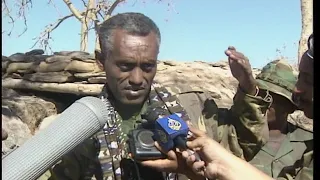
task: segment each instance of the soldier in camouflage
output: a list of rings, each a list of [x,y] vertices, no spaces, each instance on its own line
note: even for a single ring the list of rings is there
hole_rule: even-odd
[[[240,89],[237,91],[244,91],[251,102],[255,104],[252,108],[261,109],[262,114],[261,118],[268,122],[268,140],[255,156],[247,156],[246,159],[251,164],[265,173],[274,178],[281,179],[295,179],[297,175],[305,166],[309,167],[313,152],[313,133],[292,124],[287,121],[288,115],[294,112],[297,108],[296,103],[293,102],[292,95],[297,79],[292,67],[286,62],[282,60],[276,60],[267,64],[257,76],[255,81],[249,78],[249,85],[246,90]],[[251,68],[248,59],[242,54],[238,52],[232,46],[225,52],[229,58],[231,69],[235,75],[233,66],[237,66],[237,73],[242,73],[251,74]],[[244,144],[240,143],[243,149],[247,149]],[[254,116],[253,118],[247,120],[257,121]],[[301,64],[300,66],[300,79],[301,77]],[[312,174],[307,175],[312,179]],[[247,106],[250,104],[243,104],[243,106]],[[236,129],[240,135],[239,129]],[[237,94],[235,98],[237,100]]]
[[[181,175],[181,179],[185,178],[198,179],[199,177],[191,171],[179,153],[172,151],[168,153],[168,158],[145,163],[140,163],[133,160],[128,156],[128,150],[126,141],[128,132],[140,126],[144,114],[148,111],[158,107],[162,108],[165,115],[176,113],[180,114],[183,119],[190,122],[213,138],[238,157],[253,156],[265,141],[261,133],[263,128],[266,124],[254,108],[241,106],[245,99],[238,100],[231,110],[219,109],[214,101],[206,92],[186,86],[178,86],[174,85],[164,87],[152,81],[156,72],[160,41],[160,33],[158,28],[152,20],[139,13],[123,13],[114,16],[102,23],[99,29],[99,37],[101,52],[96,52],[96,56],[106,73],[107,82],[100,96],[101,99],[108,99],[115,108],[116,121],[111,125],[106,124],[104,129],[78,146],[71,152],[65,156],[44,175],[39,179],[69,179],[73,180],[90,179],[102,180],[107,179],[145,179],[161,180],[170,177],[175,173],[184,173],[187,177]],[[228,120],[232,117],[237,117],[238,123],[233,124]],[[243,130],[237,136],[236,127]],[[243,150],[238,143],[248,149]],[[257,120],[247,120],[252,117]],[[168,175],[162,172],[172,173]],[[254,130],[250,125],[255,126]],[[246,138],[250,138],[250,143]]]
[[[293,92],[293,98],[294,102],[298,105],[299,109],[303,110],[305,115],[309,118],[313,119],[313,80],[314,76],[313,71],[314,71],[313,64],[314,66],[313,54],[314,50],[313,49],[313,33],[308,40],[308,49],[303,55],[300,61],[299,68],[299,74],[297,83]],[[313,148],[312,151],[308,152],[304,154],[300,164],[297,165],[299,170],[296,176],[294,175],[288,174],[282,179],[289,180],[293,179],[298,180],[313,180]]]

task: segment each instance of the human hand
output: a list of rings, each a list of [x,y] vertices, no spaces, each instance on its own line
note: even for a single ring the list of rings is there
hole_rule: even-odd
[[[172,172],[177,173],[184,174],[189,178],[195,180],[199,179],[203,180],[205,178],[204,177],[200,175],[196,175],[189,166],[187,166],[186,162],[183,158],[181,153],[180,153],[178,149],[175,151],[171,150],[167,152],[166,152],[161,148],[157,142],[155,142],[155,146],[162,152],[167,155],[167,159],[150,160],[144,161],[141,162],[142,165],[157,169],[158,170],[162,172]]]
[[[199,176],[204,176],[210,179],[214,179],[219,177],[219,173],[220,175],[223,168],[224,169],[222,165],[221,165],[224,160],[224,157],[229,154],[228,153],[221,145],[207,136],[206,135],[203,131],[196,129],[192,127],[189,127],[189,130],[192,132],[195,139],[187,142],[187,147],[195,151],[200,155],[201,159],[201,161],[196,161],[196,159],[195,155],[189,155],[191,154],[187,151],[183,151],[182,153],[183,157],[186,161],[187,165],[191,168],[193,172]]]
[[[224,52],[228,56],[228,60],[232,75],[237,79],[242,90],[249,94],[255,94],[255,80],[252,74],[252,71],[250,63],[247,57],[246,57],[241,53],[236,51],[236,50],[233,46],[231,46]]]
[[[229,152],[224,148],[217,142],[208,137],[205,133],[199,130],[189,126],[189,130],[193,133],[195,139],[193,140],[187,141],[187,147],[197,152],[201,156],[201,161],[196,161],[196,156],[192,155],[187,151],[183,151],[182,154],[185,159],[187,164],[192,170],[195,174],[199,176],[203,176],[209,179],[230,180],[240,179],[251,180],[259,179],[264,180],[269,180],[273,179],[257,169],[247,162],[235,156]]]

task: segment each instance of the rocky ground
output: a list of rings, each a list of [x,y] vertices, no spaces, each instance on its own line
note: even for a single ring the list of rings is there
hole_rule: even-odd
[[[25,53],[17,53],[8,57],[2,56],[2,127],[7,131],[9,135],[7,140],[2,142],[2,152],[7,152],[15,145],[20,145],[35,134],[38,130],[46,127],[67,107],[78,98],[87,95],[94,95],[98,94],[106,80],[105,75],[95,62],[93,55],[84,52],[72,51],[68,51],[58,52],[51,56],[43,55],[43,50],[35,50]],[[194,87],[209,91],[220,107],[230,107],[237,87],[237,82],[232,76],[227,61],[223,61],[215,63],[199,62],[190,62],[158,61],[158,70],[155,80],[163,84],[188,84]],[[290,122],[299,124],[307,129],[312,130],[313,124],[312,120],[307,119],[301,112],[298,111],[290,116]],[[261,70],[255,68],[253,71],[255,75]]]

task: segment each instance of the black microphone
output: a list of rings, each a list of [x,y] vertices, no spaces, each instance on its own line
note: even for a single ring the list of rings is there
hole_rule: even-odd
[[[71,151],[78,145],[95,134],[97,132],[104,127],[105,124],[114,120],[113,108],[107,100],[102,100],[95,97],[84,97],[74,103],[69,107],[54,121],[45,129],[41,131],[26,142],[21,146],[6,156],[2,160],[2,178],[5,180],[31,180],[36,179],[41,176],[44,172],[57,162],[61,157]]]

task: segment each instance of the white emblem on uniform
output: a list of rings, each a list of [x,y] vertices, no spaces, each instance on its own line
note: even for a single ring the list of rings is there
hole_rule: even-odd
[[[176,99],[175,101],[169,102],[166,104],[170,107],[178,106]]]

